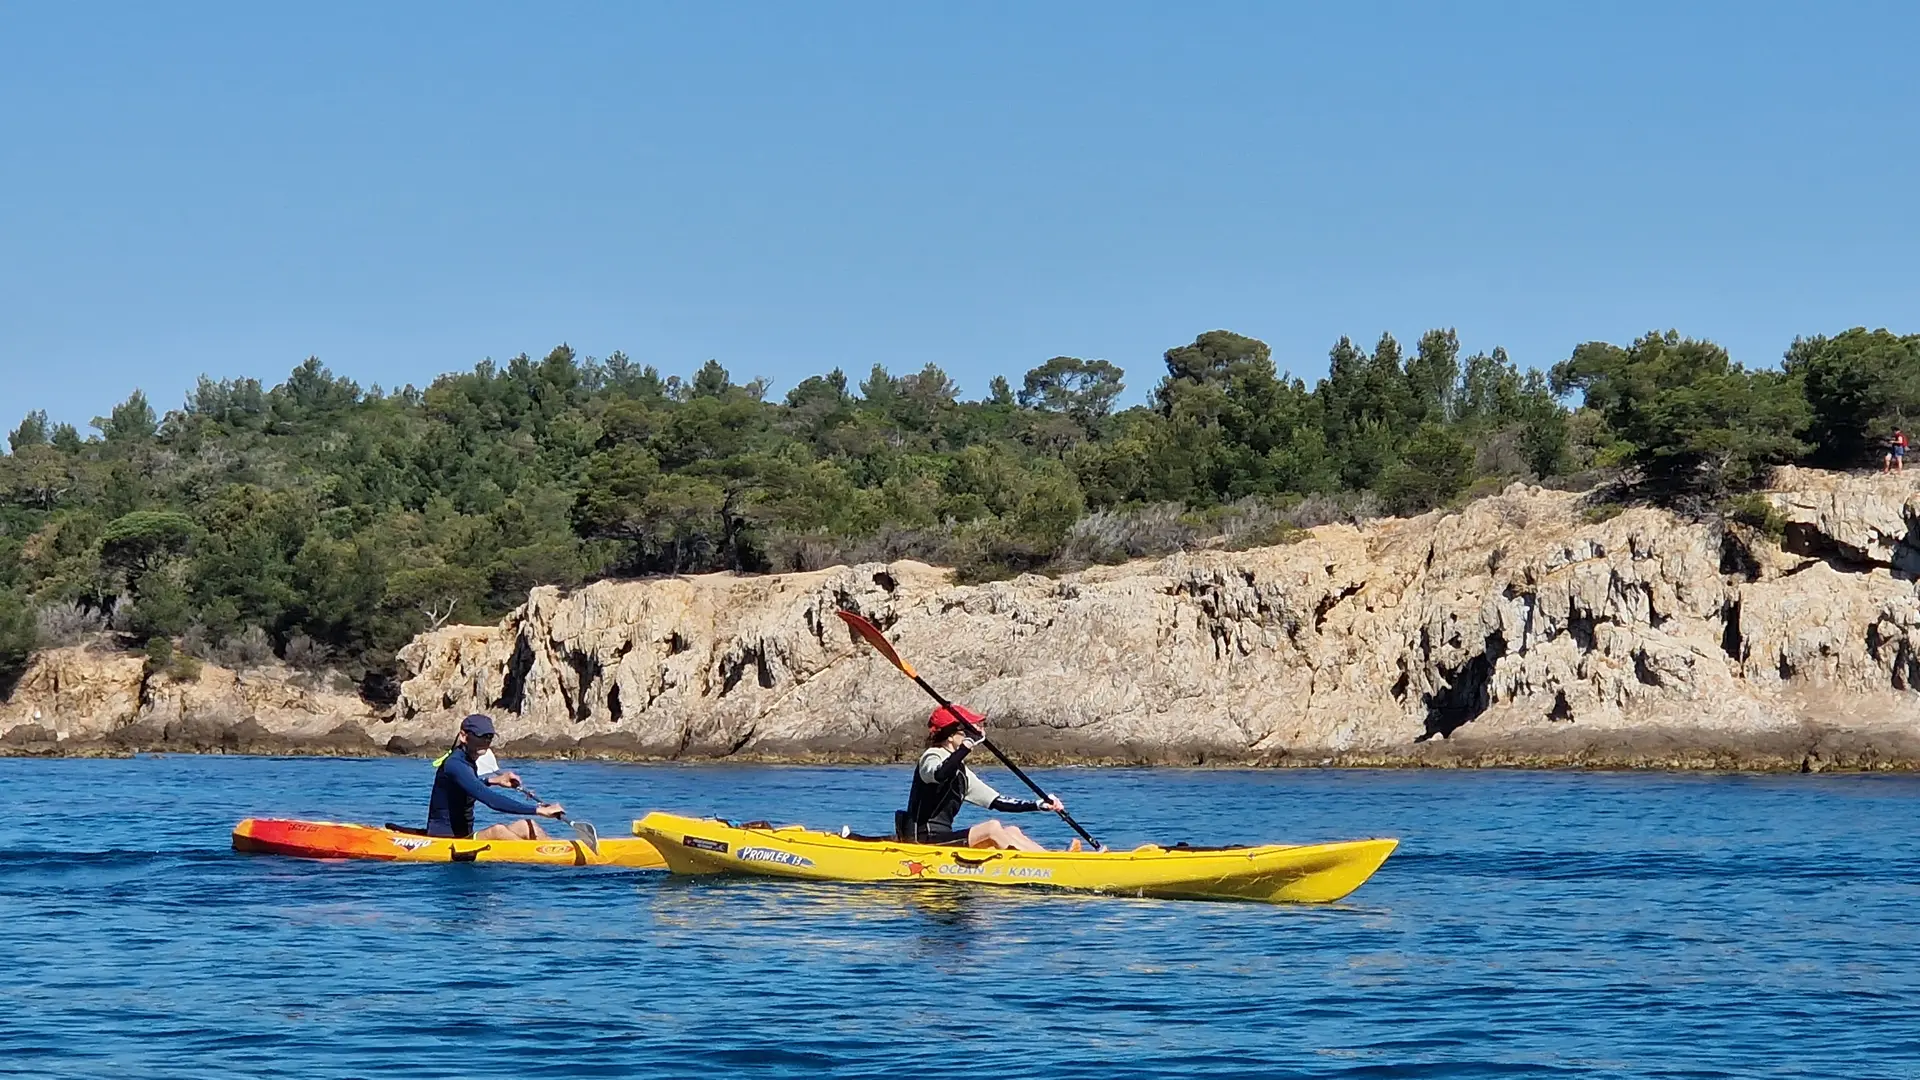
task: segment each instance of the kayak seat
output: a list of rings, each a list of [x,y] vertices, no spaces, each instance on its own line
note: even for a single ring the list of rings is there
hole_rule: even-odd
[[[757,820],[730,827],[758,831],[762,831],[778,833],[789,832],[803,832],[808,831],[804,824],[791,824],[779,825],[767,820]]]
[[[1211,846],[1193,846],[1184,840],[1174,845],[1163,847],[1163,850],[1174,851],[1184,851],[1201,852],[1237,850],[1246,848],[1251,845],[1238,844]]]
[[[426,836],[427,832],[426,828],[409,826],[387,821],[383,827],[389,831],[413,835]]]

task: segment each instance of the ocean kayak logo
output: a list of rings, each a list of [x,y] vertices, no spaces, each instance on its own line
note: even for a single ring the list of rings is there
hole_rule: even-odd
[[[811,859],[788,852],[776,849],[758,847],[741,848],[735,853],[737,860],[765,862],[797,867],[808,868],[815,866]]]
[[[933,865],[914,860],[902,860],[894,876],[912,878],[946,877],[1008,879],[1048,881],[1052,875],[1051,868],[1024,866],[986,865],[982,863],[950,862]]]
[[[417,851],[430,845],[432,840],[425,838],[396,836],[391,838],[391,842],[396,846],[409,851]]]

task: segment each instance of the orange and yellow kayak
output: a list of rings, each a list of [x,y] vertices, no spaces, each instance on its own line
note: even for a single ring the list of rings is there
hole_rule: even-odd
[[[231,837],[235,851],[324,859],[365,859],[408,862],[503,862],[575,866],[609,866],[657,868],[666,865],[656,849],[646,840],[630,838],[602,839],[597,855],[580,839],[559,837],[543,840],[481,840],[432,837],[403,829],[335,822],[250,818],[238,822]]]

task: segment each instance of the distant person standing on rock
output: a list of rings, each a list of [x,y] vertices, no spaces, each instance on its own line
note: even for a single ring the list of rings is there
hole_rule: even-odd
[[[1888,450],[1883,459],[1883,474],[1896,471],[1904,472],[1904,459],[1907,448],[1907,440],[1902,430],[1896,427],[1889,443]]]

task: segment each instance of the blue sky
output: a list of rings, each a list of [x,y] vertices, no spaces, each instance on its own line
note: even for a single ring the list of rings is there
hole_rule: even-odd
[[[278,381],[308,354],[363,382],[394,386],[562,342],[687,373],[708,357],[784,388],[825,369],[943,365],[971,396],[1056,354],[1106,358],[1126,368],[1134,401],[1160,376],[1162,351],[1215,327],[1265,338],[1282,367],[1312,380],[1335,339],[1456,326],[1468,351],[1504,344],[1521,364],[1551,365],[1578,343],[1669,327],[1720,341],[1748,365],[1773,363],[1793,336],[1868,325],[1916,332],[1920,101],[1908,46],[1920,32],[1920,8],[1897,4],[671,4],[52,4],[0,1],[0,421],[38,407],[81,425],[137,387],[172,408],[201,373]]]

